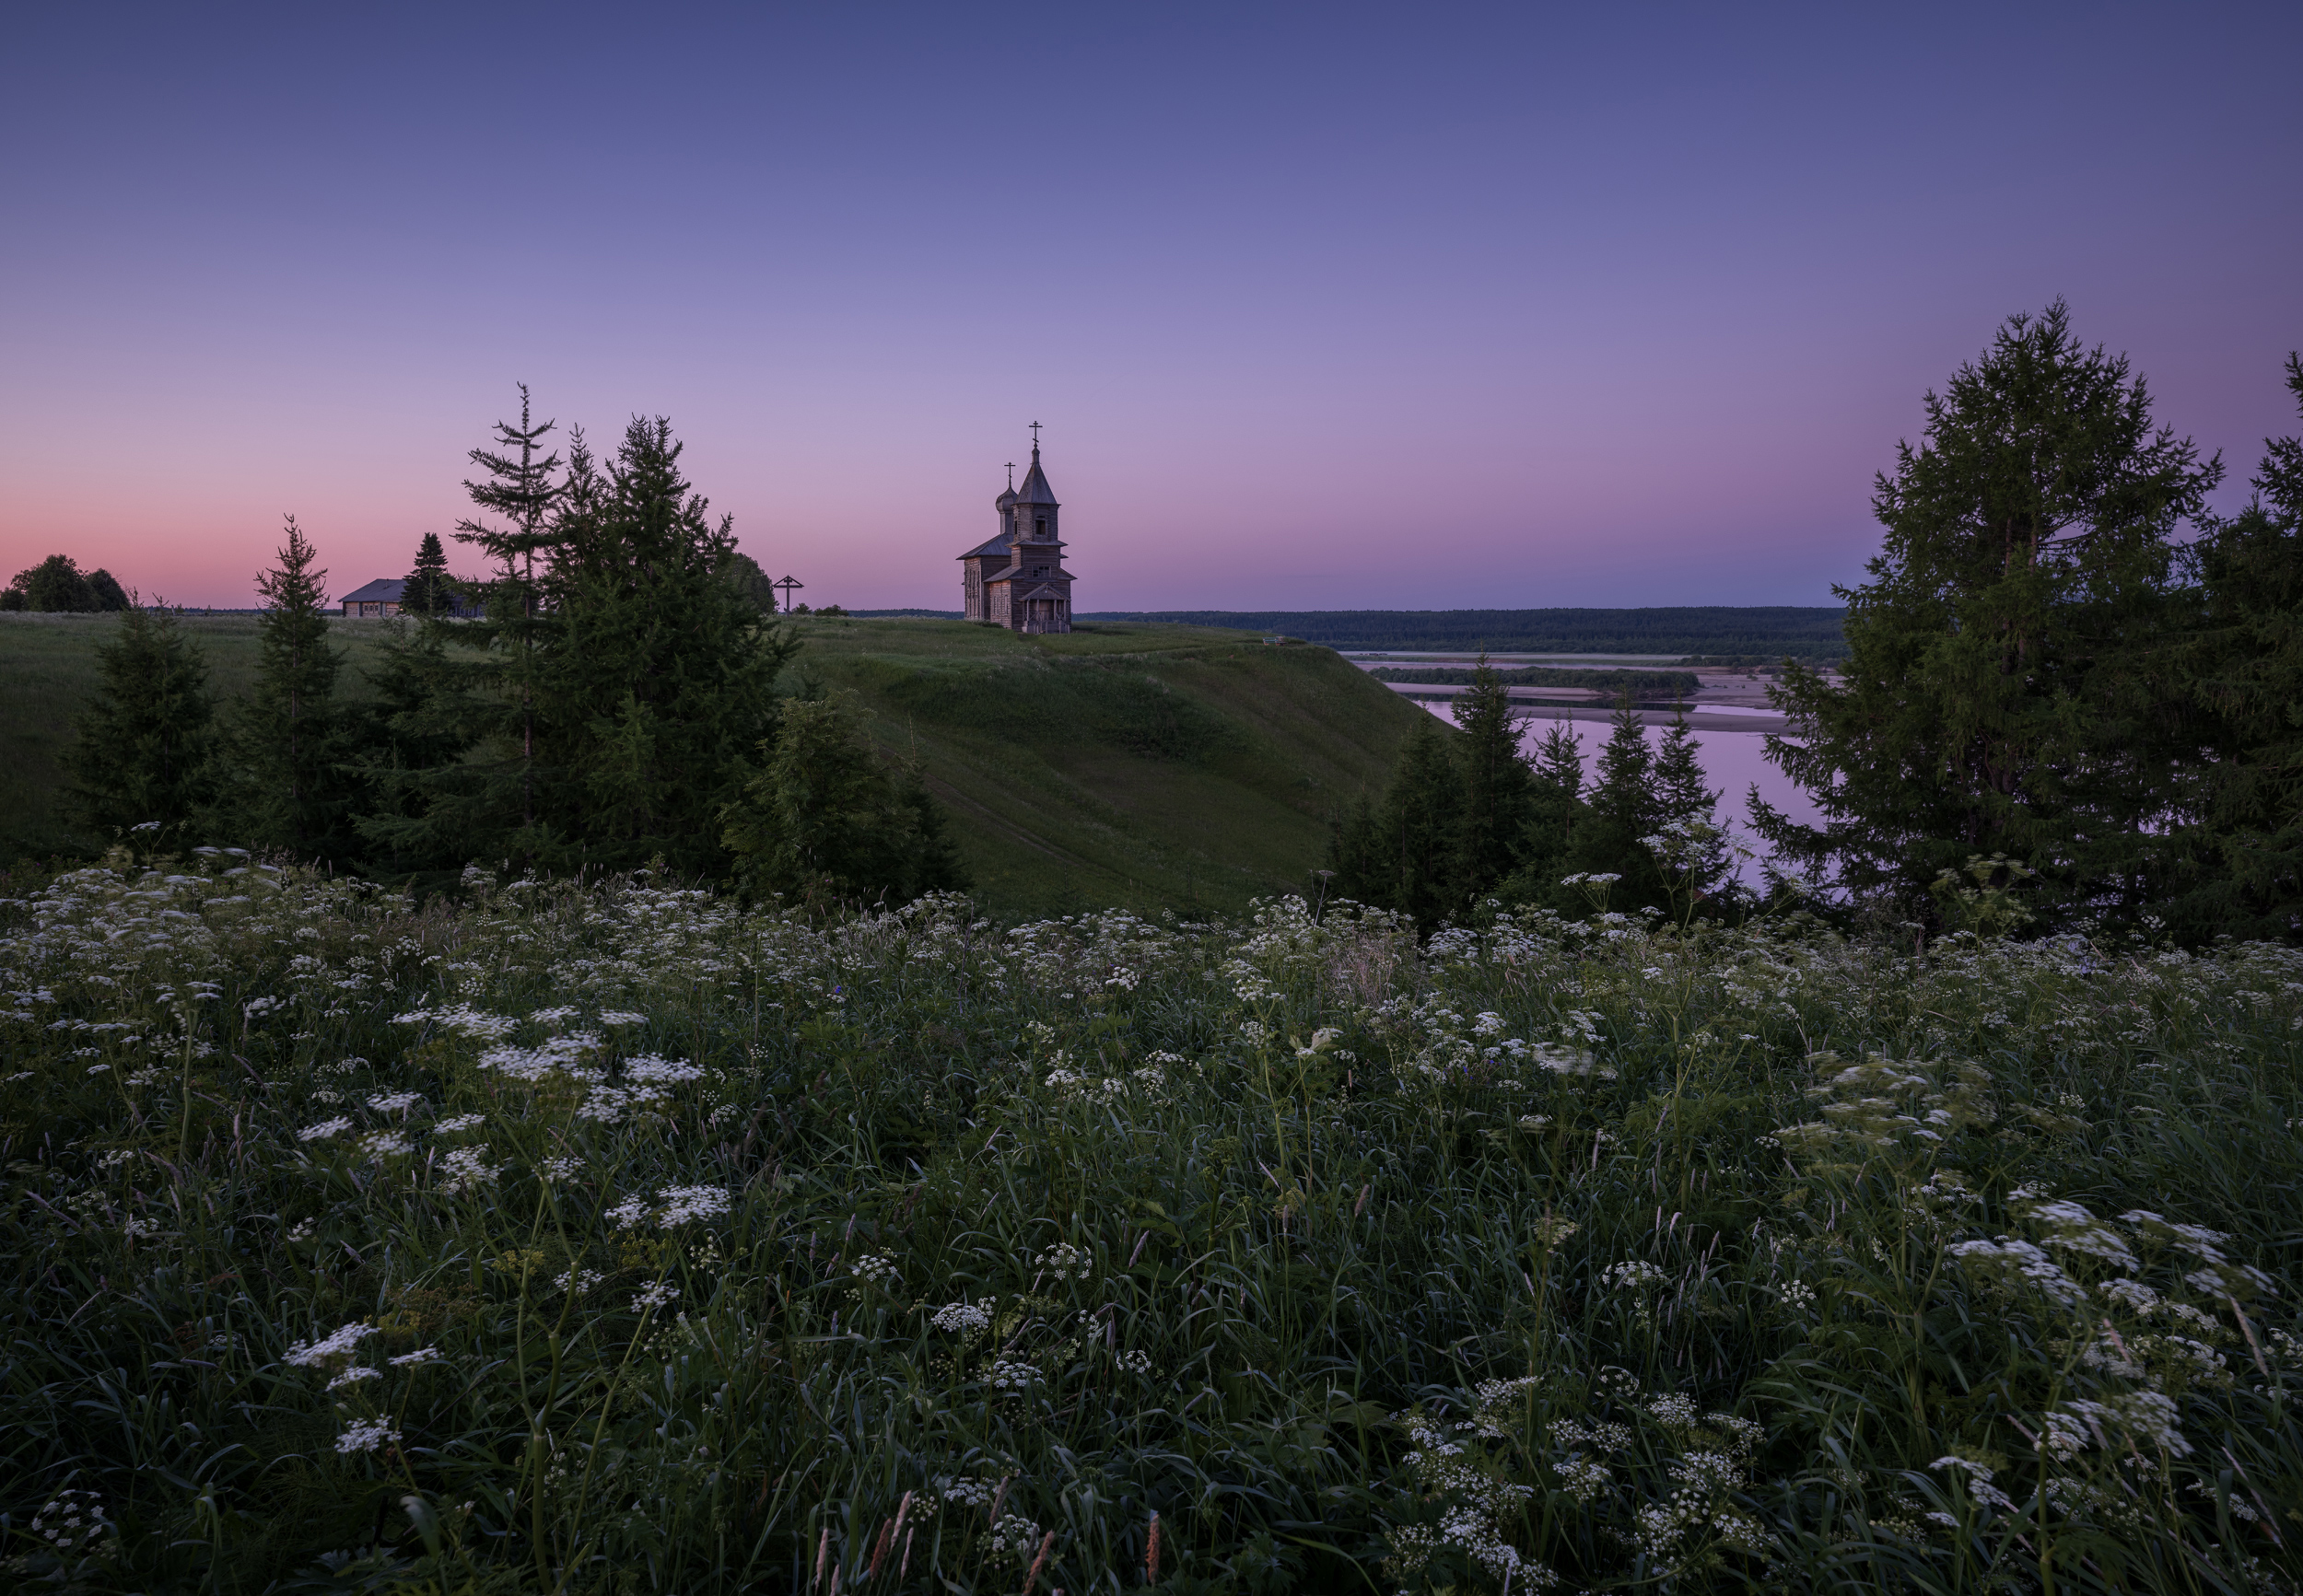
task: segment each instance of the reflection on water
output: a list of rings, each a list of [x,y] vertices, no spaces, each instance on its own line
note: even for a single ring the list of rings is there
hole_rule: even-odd
[[[1759,851],[1758,839],[1750,834],[1747,797],[1755,783],[1762,800],[1796,821],[1814,824],[1821,817],[1807,795],[1764,757],[1764,733],[1698,729],[1693,734],[1699,747],[1699,757],[1712,789],[1720,793],[1719,816],[1739,833],[1744,844]],[[1586,784],[1593,778],[1596,757],[1611,728],[1603,722],[1567,720],[1566,724],[1584,753]],[[1531,754],[1554,720],[1539,714],[1526,722],[1522,744]],[[1747,882],[1757,887],[1761,884],[1756,858],[1742,872]],[[1652,749],[1659,745],[1665,728],[1648,726],[1644,731]],[[1452,725],[1445,705],[1425,705],[1426,708]],[[1720,713],[1724,706],[1706,706],[1706,713]]]

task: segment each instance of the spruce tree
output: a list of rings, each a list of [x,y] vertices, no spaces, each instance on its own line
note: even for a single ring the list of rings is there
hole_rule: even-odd
[[[1791,662],[1772,695],[1791,721],[1767,754],[1810,794],[1823,824],[1800,826],[1762,803],[1752,811],[1759,833],[1793,861],[1864,896],[1881,895],[1932,918],[1931,883],[1973,856],[2003,854],[2028,864],[2050,911],[2127,911],[2174,888],[2191,824],[2184,813],[2198,780],[2199,748],[2156,655],[2181,608],[2169,578],[2174,536],[2221,476],[2221,465],[2153,421],[2148,392],[2124,359],[2079,344],[2060,300],[2040,317],[2010,317],[1981,360],[1961,367],[1942,394],[1929,393],[1923,442],[1900,445],[1895,472],[1878,477],[1873,507],[1887,534],[1865,585],[1843,590],[1850,656],[1833,676]]]
[[[1584,764],[1580,745],[1569,723],[1560,718],[1548,728],[1535,752],[1529,789],[1529,812],[1520,845],[1518,866],[1503,885],[1500,895],[1510,904],[1534,904],[1572,911],[1586,906],[1584,898],[1561,888],[1587,808],[1582,798]]]
[[[1455,700],[1450,711],[1461,734],[1453,750],[1461,774],[1461,802],[1454,849],[1450,895],[1460,908],[1494,891],[1517,867],[1532,814],[1532,777],[1520,748],[1520,722],[1502,681],[1481,650],[1471,683]]]
[[[184,846],[190,823],[207,800],[209,758],[214,705],[206,663],[197,645],[167,612],[131,607],[122,612],[111,638],[99,647],[99,685],[76,722],[76,744],[66,763],[75,784],[69,795],[79,822],[99,835],[120,837],[143,856]]]
[[[1450,735],[1430,716],[1422,716],[1402,751],[1380,806],[1359,805],[1339,828],[1330,847],[1331,888],[1334,896],[1406,913],[1429,931],[1462,906],[1458,861],[1463,822],[1463,778],[1449,744]]]
[[[490,852],[502,838],[506,854],[531,861],[551,847],[554,831],[544,815],[553,774],[540,769],[539,697],[544,663],[565,635],[563,618],[549,600],[547,582],[568,541],[567,530],[555,524],[569,491],[554,479],[561,462],[544,446],[555,422],[533,423],[529,389],[520,383],[520,422],[497,424],[495,448],[474,449],[468,458],[484,474],[463,484],[475,507],[497,519],[468,518],[458,522],[457,540],[475,546],[493,565],[493,575],[476,587],[484,620],[466,628],[462,641],[482,653],[485,663],[473,673],[464,705],[470,740],[480,745],[449,823],[453,833]],[[586,491],[596,482],[579,429],[573,435],[571,488],[579,477]]]
[[[1654,752],[1651,781],[1661,846],[1654,851],[1667,890],[1679,908],[1690,912],[1698,906],[1719,907],[1723,892],[1731,886],[1734,860],[1726,833],[1715,809],[1722,792],[1709,788],[1700,762],[1698,740],[1687,720],[1685,704],[1680,704]]]
[[[634,418],[602,481],[572,466],[557,519],[550,596],[563,635],[541,666],[538,709],[555,742],[551,762],[567,774],[567,805],[554,817],[570,858],[630,867],[659,856],[683,874],[719,874],[725,862],[717,818],[746,783],[748,757],[776,732],[776,682],[798,643],[721,575],[734,543],[730,519],[710,520],[707,500],[690,490],[667,419]]]
[[[542,674],[564,627],[546,590],[558,538],[552,520],[561,497],[558,457],[544,447],[555,422],[534,423],[529,390],[520,384],[520,421],[496,423],[492,443],[468,452],[480,475],[463,484],[479,515],[458,521],[455,539],[478,549],[489,565],[485,577],[456,585],[478,614],[450,626],[438,613],[426,618],[422,637],[392,650],[374,686],[384,721],[366,757],[378,800],[358,826],[379,868],[395,873],[446,869],[478,858],[522,868],[566,855],[549,818],[554,774],[545,766],[539,705]],[[438,546],[427,534],[419,562]]]
[[[723,843],[735,856],[737,880],[755,896],[777,895],[812,906],[874,902],[903,903],[928,891],[961,886],[961,871],[944,833],[942,818],[915,765],[894,769],[871,747],[866,713],[853,693],[841,692],[819,700],[784,702],[776,738],[760,748],[764,767],[721,811]]]
[[[456,869],[502,841],[500,834],[473,832],[457,800],[473,786],[464,762],[473,738],[467,689],[472,665],[451,655],[448,629],[428,623],[411,630],[393,626],[383,642],[379,661],[364,673],[368,694],[345,711],[346,737],[362,788],[363,807],[357,820],[363,871],[382,879],[407,880]]]
[[[446,555],[438,535],[428,531],[422,536],[413,567],[403,583],[400,607],[402,613],[419,618],[451,614],[457,607],[457,587],[448,574]]]
[[[1606,899],[1615,907],[1659,904],[1666,894],[1646,839],[1654,834],[1663,818],[1654,786],[1654,760],[1637,710],[1627,688],[1612,718],[1610,734],[1598,757],[1587,810],[1567,859],[1572,875],[1614,877]]]
[[[252,689],[231,720],[218,795],[220,828],[228,837],[252,846],[281,849],[300,859],[346,857],[354,845],[350,825],[355,795],[335,690],[343,656],[329,646],[323,570],[315,568],[316,552],[290,515],[276,565],[255,578],[264,606],[258,622],[258,663]]]
[[[2199,587],[2203,616],[2181,660],[2192,696],[2202,710],[2212,757],[2204,768],[2200,844],[2209,856],[2192,891],[2157,908],[2183,935],[2293,938],[2303,932],[2303,437],[2269,438],[2249,506],[2191,546],[2188,563]],[[2286,383],[2303,413],[2303,357],[2291,354],[2286,363]]]

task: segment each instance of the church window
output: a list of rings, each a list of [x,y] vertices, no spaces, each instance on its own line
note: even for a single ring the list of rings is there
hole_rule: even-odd
[[[1036,536],[1042,539],[1046,538],[1047,534],[1047,521],[1045,517],[1035,518]]]

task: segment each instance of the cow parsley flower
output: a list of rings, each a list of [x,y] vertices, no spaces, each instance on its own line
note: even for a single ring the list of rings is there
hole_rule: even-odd
[[[358,1340],[376,1333],[373,1327],[361,1323],[346,1323],[325,1337],[312,1343],[296,1342],[283,1358],[286,1363],[299,1367],[318,1367],[339,1358],[349,1358]]]
[[[695,1081],[702,1078],[705,1073],[701,1066],[692,1062],[668,1060],[657,1055],[649,1054],[633,1057],[625,1062],[623,1073],[627,1081],[645,1086],[663,1087]]]
[[[310,1142],[329,1139],[353,1129],[354,1122],[346,1117],[337,1116],[300,1129],[297,1134],[299,1142]]]
[[[438,1165],[438,1178],[441,1191],[450,1195],[464,1194],[494,1182],[500,1171],[485,1163],[486,1149],[468,1147],[451,1150],[441,1157]]]
[[[401,1433],[384,1419],[354,1418],[336,1440],[336,1450],[342,1455],[351,1455],[374,1451],[384,1446],[395,1444],[401,1440]]]
[[[1038,1255],[1035,1267],[1055,1280],[1087,1279],[1092,1276],[1090,1253],[1068,1242],[1060,1242]]]
[[[933,1314],[931,1322],[938,1329],[971,1336],[982,1334],[989,1329],[991,1324],[990,1299],[986,1298],[980,1304],[963,1300],[944,1305]]]
[[[1668,1278],[1666,1273],[1654,1264],[1642,1261],[1628,1261],[1610,1265],[1601,1274],[1601,1284],[1607,1288],[1623,1290],[1642,1288],[1661,1284]]]

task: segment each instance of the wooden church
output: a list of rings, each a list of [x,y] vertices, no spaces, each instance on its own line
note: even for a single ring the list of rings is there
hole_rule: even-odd
[[[1027,475],[1020,489],[1011,482],[994,502],[1001,521],[999,535],[959,557],[963,566],[964,618],[1029,634],[1068,633],[1072,630],[1071,575],[1061,566],[1063,546],[1058,534],[1058,507],[1042,467],[1036,436]]]

